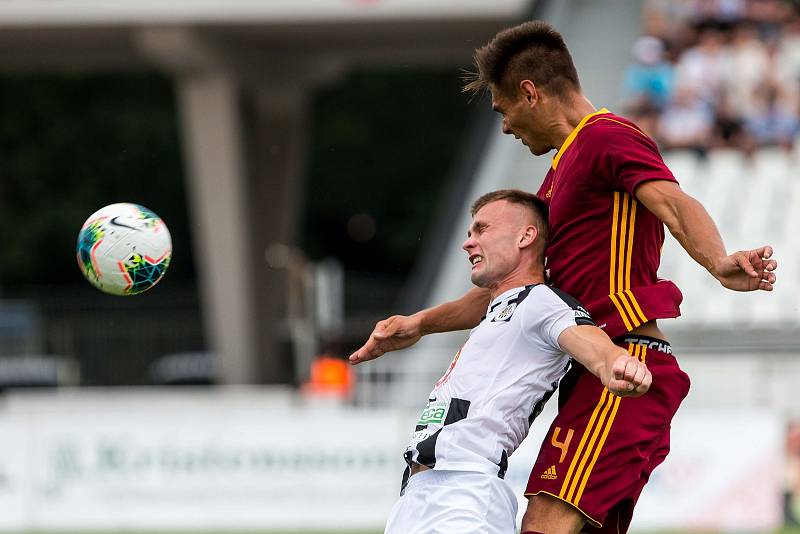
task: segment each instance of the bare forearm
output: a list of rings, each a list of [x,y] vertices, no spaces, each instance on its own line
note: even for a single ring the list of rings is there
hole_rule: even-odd
[[[579,354],[573,354],[576,360],[580,363],[599,379],[604,386],[608,386],[609,382],[613,377],[613,370],[614,364],[619,356],[628,354],[626,350],[614,344],[609,340],[602,340],[599,335],[592,335],[592,344],[583,346]]]
[[[687,197],[676,206],[674,217],[665,222],[671,233],[692,258],[715,276],[717,263],[726,256],[726,250],[721,236],[714,222],[703,206],[695,198]]]
[[[559,337],[559,342],[562,348],[589,371],[596,376],[606,385],[612,369],[614,360],[623,349],[615,345],[601,329],[593,326],[584,325],[567,329]]]
[[[645,207],[664,223],[672,234],[692,258],[716,277],[718,263],[726,256],[724,243],[714,222],[700,202],[688,195],[674,182],[655,180],[641,185],[636,190],[637,199],[643,203]]]
[[[652,378],[644,363],[640,362],[635,358],[631,358],[626,350],[614,344],[602,330],[593,326],[576,326],[568,328],[561,333],[558,340],[560,346],[593,374],[598,377],[603,385],[616,395],[625,396],[638,396],[644,394],[649,388]]]
[[[490,298],[490,294],[488,290],[480,288],[473,288],[460,298],[419,312],[415,314],[420,320],[422,335],[469,329],[475,327],[481,320],[486,311]]]
[[[765,245],[754,249],[738,251],[727,255],[722,238],[710,216],[698,201],[683,192],[675,182],[654,180],[640,185],[636,191],[637,199],[643,203],[646,208],[662,221],[692,258],[704,267],[726,288],[737,291],[772,290],[776,277],[773,271],[777,268],[777,263],[772,257],[773,251],[771,246]]]

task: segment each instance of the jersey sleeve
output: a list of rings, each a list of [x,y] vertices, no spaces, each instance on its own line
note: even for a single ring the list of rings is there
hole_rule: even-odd
[[[637,187],[644,182],[654,180],[663,180],[677,183],[676,179],[664,162],[656,144],[651,138],[633,126],[621,122],[594,129],[592,143],[596,150],[597,165],[602,174],[613,188],[626,191],[633,196]]]
[[[562,351],[558,339],[562,332],[568,328],[580,325],[595,325],[590,315],[577,300],[563,292],[552,287],[547,287],[547,296],[541,299],[541,304],[537,309],[528,311],[526,330],[528,334],[535,339],[540,339],[548,349],[558,352]]]

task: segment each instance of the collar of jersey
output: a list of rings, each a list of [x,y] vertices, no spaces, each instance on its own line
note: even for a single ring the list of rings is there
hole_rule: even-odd
[[[520,286],[508,290],[496,297],[490,302],[489,306],[489,310],[490,310],[497,305],[510,297],[514,296],[526,289],[527,286]],[[533,285],[539,285],[537,284],[530,284]]]
[[[566,150],[572,143],[580,131],[592,117],[602,114],[610,113],[608,109],[602,108],[599,110],[589,114],[582,118],[576,127],[569,135],[557,152],[553,159],[552,168],[555,170],[561,157]]]

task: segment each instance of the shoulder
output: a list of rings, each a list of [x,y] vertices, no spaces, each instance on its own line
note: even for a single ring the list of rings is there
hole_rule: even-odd
[[[589,313],[578,300],[567,293],[553,286],[541,285],[542,299],[545,302],[553,309],[571,310],[574,316],[576,324],[581,325],[595,325]]]
[[[610,113],[595,116],[587,122],[584,128],[585,136],[590,139],[603,140],[604,144],[614,144],[628,140],[635,142],[644,142],[651,143],[655,146],[654,141],[637,125],[631,121],[623,117]]]
[[[660,157],[660,152],[654,140],[643,131],[634,123],[622,117],[611,114],[605,114],[591,119],[584,128],[585,132],[583,145],[596,157],[613,164],[617,162],[648,160],[654,157]]]

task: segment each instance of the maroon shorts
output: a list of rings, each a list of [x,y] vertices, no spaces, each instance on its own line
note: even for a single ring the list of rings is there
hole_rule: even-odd
[[[546,436],[530,476],[525,495],[547,494],[569,503],[585,516],[589,532],[626,532],[631,520],[633,508],[653,469],[661,463],[669,452],[669,433],[671,420],[689,390],[690,382],[687,374],[680,369],[668,343],[644,336],[628,335],[614,341],[647,364],[654,378],[649,392],[638,398],[621,398],[609,393],[597,378],[579,365],[574,365],[561,382],[559,397],[559,411]]]

